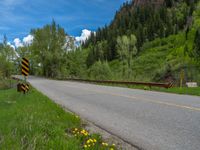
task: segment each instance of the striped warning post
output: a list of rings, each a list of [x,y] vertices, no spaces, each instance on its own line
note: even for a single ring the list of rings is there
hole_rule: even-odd
[[[27,84],[23,84],[25,83],[21,84],[21,90],[25,93],[29,91],[29,85]]]
[[[22,75],[27,76],[29,75],[29,60],[25,58],[22,58],[22,65],[21,63],[22,67]]]

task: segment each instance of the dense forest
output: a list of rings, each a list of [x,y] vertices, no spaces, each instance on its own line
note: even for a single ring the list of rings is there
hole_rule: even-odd
[[[92,79],[115,80],[144,81],[154,81],[158,82],[173,81],[178,83],[180,76],[180,72],[184,72],[184,81],[200,81],[200,72],[199,68],[200,64],[200,1],[196,0],[168,0],[152,1],[145,0],[141,1],[131,1],[124,3],[114,17],[110,24],[98,29],[96,32],[92,33],[90,37],[77,48],[74,44],[74,40],[69,38],[65,30],[54,21],[50,24],[46,25],[42,28],[32,29],[30,33],[34,38],[32,43],[18,48],[14,50],[7,42],[6,36],[3,43],[0,46],[0,58],[2,62],[0,65],[0,72],[3,77],[9,76],[11,74],[20,74],[20,62],[22,57],[26,57],[30,60],[31,74],[54,78],[87,78]],[[65,39],[67,35],[68,40]]]
[[[199,38],[198,32],[199,28],[198,21],[199,1],[195,0],[170,0],[156,1],[147,1],[143,0],[140,4],[139,1],[126,2],[116,14],[110,25],[98,29],[96,33],[93,33],[89,39],[82,46],[89,49],[89,54],[86,61],[88,67],[93,66],[97,61],[106,62],[110,62],[111,69],[113,69],[114,74],[121,72],[122,75],[116,78],[135,80],[160,81],[169,78],[172,80],[178,80],[179,76],[179,72],[183,69],[185,70],[185,80],[195,80],[199,79],[197,76],[199,70],[197,64],[193,61],[199,56],[196,52],[199,42],[195,41]],[[137,42],[130,42],[131,38],[134,34]],[[173,55],[173,58],[168,58],[168,55]],[[132,48],[131,47],[134,43],[136,47]],[[119,41],[120,37],[124,40]],[[124,62],[125,59],[128,62]],[[124,70],[127,70],[126,74]]]
[[[102,28],[98,29],[95,35],[94,34],[84,43],[84,47],[88,47],[90,46],[94,48],[91,50],[90,54],[95,60],[88,59],[88,66],[92,65],[95,61],[99,59],[99,53],[102,53],[103,50],[103,56],[105,60],[112,60],[118,58],[117,47],[117,37],[125,35],[129,37],[132,33],[136,36],[137,40],[136,46],[140,52],[142,45],[146,42],[151,41],[157,38],[164,38],[170,36],[168,35],[176,34],[180,31],[188,31],[190,26],[192,22],[192,16],[194,8],[196,1],[186,0],[172,1],[174,0],[166,0],[159,6],[149,5],[152,3],[145,2],[148,4],[141,6],[136,6],[134,1],[125,3],[120,10],[116,14],[114,19],[109,26],[106,26]]]

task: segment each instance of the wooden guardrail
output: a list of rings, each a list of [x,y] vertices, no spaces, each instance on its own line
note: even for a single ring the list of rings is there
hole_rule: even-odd
[[[162,83],[146,82],[135,82],[123,81],[119,81],[103,80],[96,80],[82,79],[68,78],[65,80],[76,81],[81,82],[96,83],[101,83],[110,84],[114,84],[129,85],[138,85],[149,86],[150,88],[153,87],[158,87],[167,88],[171,88],[173,85],[173,83]],[[13,79],[18,80],[20,81],[21,79],[14,77],[12,77]]]
[[[75,81],[82,82],[97,83],[102,83],[111,84],[115,84],[130,85],[142,85],[152,87],[158,87],[167,88],[171,88],[173,85],[173,83],[161,83],[145,82],[135,82],[123,81],[119,81],[103,80],[95,80],[79,79],[70,79],[72,78],[66,80]]]
[[[14,80],[20,81],[24,81],[23,80],[14,76],[12,76],[10,77]]]

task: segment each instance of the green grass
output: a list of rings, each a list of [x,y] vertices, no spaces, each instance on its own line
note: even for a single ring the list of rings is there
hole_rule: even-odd
[[[200,96],[200,87],[193,88],[183,87],[182,88],[178,87],[174,87],[167,89],[166,88],[152,87],[151,88],[143,86],[130,86],[130,88],[139,89],[154,91],[163,92],[178,94],[189,95]]]
[[[185,87],[181,87],[183,88],[179,87],[173,87],[168,89],[164,88],[156,87],[150,87],[152,88],[145,86],[129,86],[129,88],[138,89],[140,89],[152,91],[164,92],[178,94],[189,95],[200,96],[200,87],[191,88]]]
[[[168,89],[164,88],[156,87],[151,87],[151,88],[147,86],[137,85],[130,85],[114,84],[101,84],[99,83],[98,85],[112,86],[121,87],[129,88],[134,89],[138,89],[150,91],[166,92],[169,93],[180,94],[187,95],[200,96],[200,87],[191,88],[185,87],[179,88],[181,87],[173,87]]]
[[[15,88],[8,90],[0,90],[0,149],[3,150],[28,150],[38,149],[43,150],[47,150],[51,149],[56,150],[79,150],[83,149],[84,142],[89,138],[95,138],[99,140],[94,147],[89,149],[99,150],[108,149],[107,147],[102,147],[100,143],[102,142],[99,135],[91,135],[87,137],[79,136],[75,137],[70,131],[74,128],[82,129],[81,121],[80,118],[75,115],[70,113],[66,113],[61,107],[34,89],[32,89],[29,93],[25,95],[21,93],[17,93]]]
[[[170,93],[183,94],[189,95],[200,96],[200,87],[192,88],[182,87],[184,88],[176,87],[172,87],[174,88],[166,89],[158,88],[154,88],[156,92],[157,91],[166,92]]]
[[[181,87],[183,88],[178,87],[174,87],[167,89],[166,88],[152,87],[150,88],[146,86],[129,86],[129,88],[138,89],[153,91],[164,92],[178,94],[189,95],[200,96],[200,87],[193,88]]]

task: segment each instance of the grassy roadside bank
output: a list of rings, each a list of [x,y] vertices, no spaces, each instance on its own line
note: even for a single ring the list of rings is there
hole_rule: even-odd
[[[32,89],[29,94],[25,95],[16,92],[16,89],[11,89],[7,90],[0,90],[0,149],[5,150],[13,149],[17,150],[28,149],[32,150],[33,149],[48,149],[71,150],[79,150],[83,149],[96,150],[112,150],[116,149],[114,145],[109,145],[101,140],[100,136],[95,134],[91,135],[87,131],[83,129],[80,118],[75,115],[70,113],[66,113],[61,107],[53,102],[45,96],[40,93],[36,90]]]
[[[200,96],[200,87],[191,88],[183,87],[182,88],[178,87],[175,87],[167,89],[161,88],[154,88],[151,90],[155,91],[164,92],[177,94],[190,95],[196,96]]]
[[[90,83],[93,84],[102,85],[106,86],[121,87],[135,89],[145,90],[150,91],[163,92],[167,93],[180,94],[185,95],[200,96],[200,87],[191,88],[185,87],[179,88],[181,87],[173,87],[168,89],[164,88],[156,87],[151,87],[151,88],[147,86],[137,85],[130,85],[114,84],[106,84],[102,83],[104,84],[96,83]]]
[[[164,88],[157,87],[153,87],[149,88],[151,87],[141,86],[128,86],[128,88],[137,89],[139,89],[151,91],[163,92],[168,93],[178,94],[187,95],[200,96],[200,87],[191,88],[185,87],[173,87],[168,89]]]

